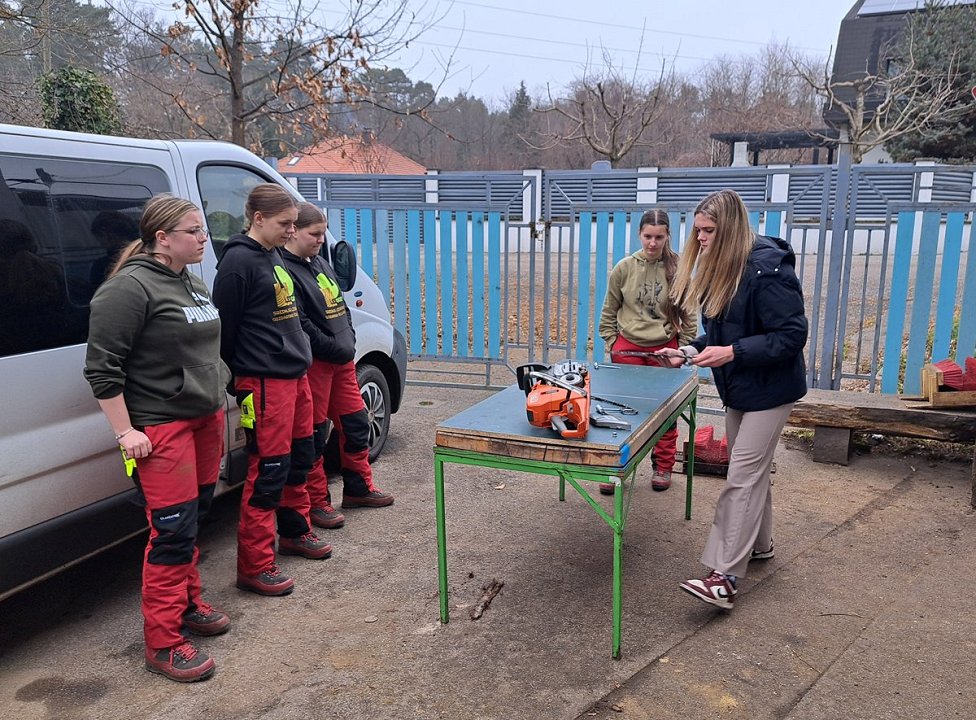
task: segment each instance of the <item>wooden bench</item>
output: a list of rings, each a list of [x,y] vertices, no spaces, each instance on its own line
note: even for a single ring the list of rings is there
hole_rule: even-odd
[[[856,392],[852,391],[811,389],[792,409],[788,425],[814,428],[813,460],[820,462],[830,462],[848,465],[853,431],[962,443],[976,442],[976,412],[957,408],[938,409],[915,402],[909,402],[895,395]],[[976,446],[972,470],[972,505],[976,508]]]

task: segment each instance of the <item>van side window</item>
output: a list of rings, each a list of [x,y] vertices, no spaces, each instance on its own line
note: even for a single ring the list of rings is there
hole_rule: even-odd
[[[242,232],[245,223],[244,210],[247,197],[251,190],[257,185],[273,181],[250,169],[237,166],[213,165],[202,165],[198,171],[198,186],[200,190],[202,203],[215,253],[219,258],[226,243],[231,236]]]
[[[153,195],[170,189],[165,173],[155,168],[111,163],[0,154],[0,357],[82,343],[87,340],[89,301],[124,245],[138,237],[138,222],[143,204]]]

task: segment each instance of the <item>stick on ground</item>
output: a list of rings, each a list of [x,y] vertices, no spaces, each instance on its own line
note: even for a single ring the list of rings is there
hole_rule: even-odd
[[[493,599],[500,591],[504,585],[504,582],[493,578],[490,584],[484,587],[480,598],[476,605],[471,608],[470,615],[472,620],[476,620],[480,618],[488,607]]]

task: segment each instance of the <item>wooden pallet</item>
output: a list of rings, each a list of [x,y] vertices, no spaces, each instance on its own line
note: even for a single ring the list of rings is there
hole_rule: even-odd
[[[943,383],[943,372],[936,366],[931,364],[923,367],[921,373],[922,395],[920,399],[926,402],[929,406],[939,408],[962,407],[976,407],[976,391],[941,390]]]

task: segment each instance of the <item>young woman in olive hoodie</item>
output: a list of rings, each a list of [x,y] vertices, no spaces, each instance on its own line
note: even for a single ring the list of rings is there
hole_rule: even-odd
[[[669,291],[678,265],[678,257],[671,247],[670,220],[665,210],[656,209],[645,212],[640,219],[638,236],[642,247],[615,265],[609,277],[607,294],[599,323],[599,333],[611,351],[611,361],[615,363],[655,366],[662,364],[649,354],[665,348],[674,348],[689,343],[697,334],[698,325],[696,315],[669,301]],[[672,469],[675,463],[678,433],[673,424],[652,450],[654,469],[651,485],[655,491],[664,491],[670,487]],[[613,494],[613,484],[600,484],[600,493]]]
[[[288,192],[276,184],[262,184],[251,190],[245,205],[246,233],[231,237],[220,260],[214,284],[214,301],[221,314],[221,355],[234,374],[233,388],[240,407],[250,455],[238,526],[237,587],[263,595],[278,596],[292,592],[294,581],[279,570],[275,554],[276,529],[279,536],[278,553],[322,560],[330,556],[333,548],[311,531],[306,480],[314,458],[311,394],[306,374],[311,362],[311,348],[300,324],[293,283],[278,250],[295,232],[296,202]]]
[[[108,280],[101,285],[91,301],[90,329],[84,374],[113,429],[124,456],[138,464],[132,475],[145,498],[150,533],[143,565],[142,601],[146,669],[182,682],[206,679],[214,673],[215,662],[180,634],[183,627],[195,634],[216,635],[229,629],[229,617],[202,600],[196,542],[198,518],[209,509],[223,451],[225,387],[229,374],[219,355],[220,321],[204,283],[185,268],[201,261],[208,238],[200,211],[190,202],[169,196],[156,196],[145,205],[140,226],[141,237],[125,249]]]

